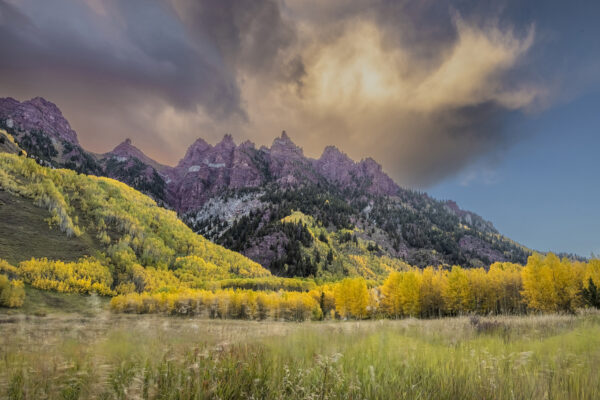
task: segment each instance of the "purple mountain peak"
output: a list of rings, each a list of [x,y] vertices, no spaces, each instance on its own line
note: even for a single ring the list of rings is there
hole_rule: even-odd
[[[341,151],[335,146],[330,145],[324,148],[322,155],[319,160],[331,162],[333,161],[338,162],[348,162],[354,163],[347,154]]]
[[[255,149],[256,147],[255,143],[249,140],[247,140],[243,142],[239,145],[240,150],[241,149]]]
[[[127,138],[122,142],[118,145],[110,152],[107,154],[118,156],[122,156],[126,157],[133,156],[139,158],[139,155],[143,155],[143,152],[133,145],[131,139]]]
[[[231,149],[236,147],[235,143],[231,134],[225,134],[223,138],[215,147],[216,150],[216,148],[220,148]]]
[[[53,111],[62,115],[62,114],[59,108],[53,103],[43,98],[38,96],[24,102],[22,103],[25,104],[29,104],[42,109],[43,108]]]
[[[7,125],[21,131],[30,131],[34,130],[41,131],[54,138],[78,145],[78,140],[77,135],[63,115],[59,108],[53,103],[41,97],[37,97],[21,103],[12,98],[4,98],[0,99],[0,119],[7,120]]]
[[[179,162],[178,166],[186,166],[198,163],[206,157],[204,156],[214,148],[209,144],[202,138],[197,138],[194,142],[187,150],[185,155]]]
[[[162,171],[169,168],[155,161],[143,153],[144,152],[132,144],[132,140],[129,138],[127,138],[113,149],[113,150],[105,154],[105,156],[109,156],[121,158],[125,161],[124,159],[136,158],[144,163],[149,165],[158,171]]]
[[[367,170],[375,172],[376,171],[382,171],[382,166],[372,158],[370,157],[366,157],[368,158],[363,159],[359,164],[364,166]]]
[[[294,154],[297,156],[303,156],[303,150],[294,143],[284,130],[279,138],[275,138],[270,149],[272,155],[289,155]]]

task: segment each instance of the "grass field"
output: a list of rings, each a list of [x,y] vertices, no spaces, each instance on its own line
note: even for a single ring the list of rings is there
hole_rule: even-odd
[[[85,317],[93,317],[107,310],[111,298],[93,295],[83,295],[75,293],[62,293],[37,289],[27,285],[25,287],[26,294],[23,306],[19,308],[10,308],[0,307],[0,316],[5,315],[19,316],[23,314],[26,316],[39,316],[69,314],[78,314]]]
[[[557,315],[470,319],[466,317],[431,320],[301,323],[204,320],[154,316],[110,315],[100,304],[95,315],[65,314],[42,317],[4,314],[0,321],[0,398],[19,399],[171,399],[214,398],[338,399],[594,399],[600,397],[600,315],[561,316]]]

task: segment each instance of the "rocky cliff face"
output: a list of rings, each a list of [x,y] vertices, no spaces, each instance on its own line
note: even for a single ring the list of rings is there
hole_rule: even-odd
[[[0,98],[0,119],[4,120],[8,128],[18,127],[24,131],[41,131],[53,138],[66,141],[74,145],[78,145],[77,135],[71,128],[68,122],[63,116],[59,108],[54,104],[40,97],[37,97],[21,103],[12,98]]]
[[[80,172],[99,175],[102,171],[95,158],[81,147],[78,142],[77,135],[56,105],[42,98],[38,97],[27,101],[21,102],[11,98],[0,98],[0,128],[5,129],[13,138],[20,148],[26,151],[28,155],[49,166],[68,168]]]
[[[170,178],[169,188],[171,201],[175,208],[181,212],[186,212],[202,206],[207,200],[224,191],[232,189],[254,188],[271,183],[286,188],[295,188],[309,184],[332,184],[342,189],[366,189],[370,194],[395,195],[400,188],[383,171],[380,165],[369,158],[356,163],[334,146],[327,147],[321,157],[317,160],[306,157],[302,149],[294,143],[284,130],[280,137],[275,138],[271,146],[257,149],[252,142],[247,141],[237,146],[230,135],[225,135],[222,141],[213,147],[200,138],[191,145],[183,159],[168,174]]]
[[[398,194],[399,188],[388,175],[384,173],[381,166],[371,158],[368,158],[356,163],[334,146],[327,146],[321,157],[313,162],[316,170],[330,182],[340,186],[342,188],[364,189],[371,194],[385,195],[392,196]]]
[[[256,151],[253,144],[247,142],[237,147],[231,135],[225,135],[221,142],[212,146],[199,137],[188,149],[185,155],[176,166],[169,173],[169,201],[178,211],[188,211],[199,207],[206,203],[212,197],[230,188],[241,188],[260,185],[264,180],[253,160],[252,156],[256,156]]]
[[[262,169],[264,162],[259,151],[255,149],[255,144],[249,141],[245,141],[234,149],[229,187],[235,189],[240,189],[250,187],[258,187],[265,183],[267,179],[264,175]]]
[[[118,145],[111,151],[101,156],[101,158],[113,157],[120,161],[124,161],[133,159],[137,159],[143,163],[153,168],[157,171],[166,171],[170,169],[170,167],[160,164],[144,154],[140,149],[133,145],[131,139],[127,138],[127,139]]]

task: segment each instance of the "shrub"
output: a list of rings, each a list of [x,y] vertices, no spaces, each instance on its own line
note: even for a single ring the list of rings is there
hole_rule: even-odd
[[[0,275],[0,305],[5,307],[14,308],[20,307],[24,304],[25,294],[24,286],[22,281],[14,280],[10,281],[5,275]]]

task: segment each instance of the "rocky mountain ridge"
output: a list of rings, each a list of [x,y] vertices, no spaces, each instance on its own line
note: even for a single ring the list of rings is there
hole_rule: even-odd
[[[193,143],[176,166],[165,166],[151,159],[127,139],[106,154],[93,154],[82,149],[74,132],[57,106],[39,97],[22,103],[10,98],[0,99],[0,124],[30,156],[47,165],[73,169],[83,173],[107,176],[121,181],[152,196],[159,204],[177,211],[188,225],[215,242],[242,253],[281,274],[344,274],[342,266],[332,271],[330,264],[316,265],[301,225],[290,228],[290,222],[280,222],[297,210],[311,219],[315,225],[341,235],[338,247],[330,243],[332,254],[343,250],[347,255],[364,256],[365,251],[382,256],[398,258],[415,265],[460,264],[466,266],[485,266],[494,261],[524,261],[528,250],[500,235],[490,222],[473,213],[461,209],[452,201],[440,202],[424,194],[399,187],[374,159],[368,158],[356,162],[334,146],[327,146],[318,159],[306,157],[285,131],[274,139],[270,147],[259,147],[249,141],[237,145],[230,134],[213,146],[200,138]],[[347,244],[348,233],[354,241]]]
[[[200,207],[209,199],[224,191],[258,187],[270,183],[289,188],[319,183],[336,185],[341,188],[364,188],[368,193],[384,195],[395,195],[399,188],[383,171],[381,166],[369,158],[357,163],[333,146],[327,147],[319,159],[312,159],[304,156],[303,150],[294,143],[284,130],[280,136],[274,139],[271,147],[256,148],[255,144],[249,141],[236,145],[231,135],[226,135],[214,147],[199,137],[188,149],[185,155],[175,167],[160,170],[168,177],[168,202],[180,212],[188,212]]]

